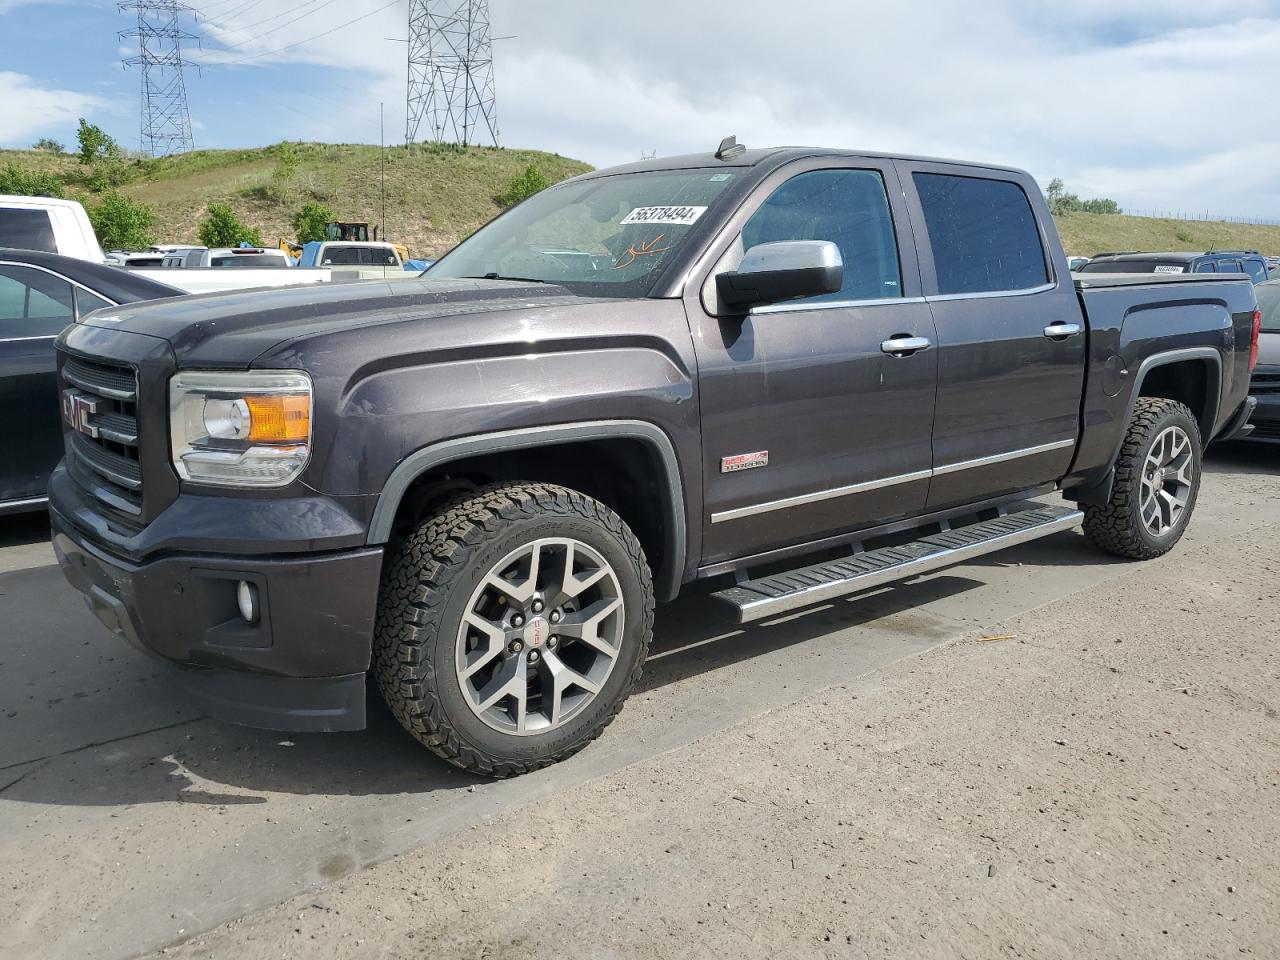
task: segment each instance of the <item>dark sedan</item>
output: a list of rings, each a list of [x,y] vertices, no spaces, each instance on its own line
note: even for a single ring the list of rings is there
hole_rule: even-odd
[[[0,428],[5,438],[0,456],[0,514],[42,508],[49,474],[62,456],[63,447],[55,373],[54,339],[60,331],[91,311],[123,304],[183,295],[182,291],[112,266],[38,251],[0,249]]]

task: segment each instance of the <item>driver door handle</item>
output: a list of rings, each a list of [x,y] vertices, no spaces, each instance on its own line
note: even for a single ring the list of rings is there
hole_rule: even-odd
[[[882,342],[880,348],[883,353],[899,358],[910,356],[917,352],[925,350],[931,346],[931,342],[928,338],[903,335],[898,335]]]
[[[1077,323],[1056,322],[1044,328],[1043,335],[1047,338],[1054,340],[1064,340],[1077,335],[1081,333],[1083,329],[1081,324]]]

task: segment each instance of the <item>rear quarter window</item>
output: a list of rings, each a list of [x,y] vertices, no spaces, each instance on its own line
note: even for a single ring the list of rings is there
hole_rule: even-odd
[[[925,218],[939,295],[1020,291],[1042,286],[1050,279],[1040,232],[1030,203],[1022,187],[1011,181],[916,172],[913,176]]]
[[[0,247],[5,247],[56,253],[57,247],[50,217],[46,211],[15,208],[0,208]]]

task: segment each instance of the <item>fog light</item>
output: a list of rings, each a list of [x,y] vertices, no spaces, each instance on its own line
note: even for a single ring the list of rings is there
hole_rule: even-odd
[[[237,586],[237,601],[242,618],[249,624],[255,624],[258,620],[259,615],[258,594],[256,586],[242,579]]]

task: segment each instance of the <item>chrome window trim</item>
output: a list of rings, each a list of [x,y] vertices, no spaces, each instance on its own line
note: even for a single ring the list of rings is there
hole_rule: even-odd
[[[1036,287],[1017,290],[948,294],[927,295],[924,299],[928,302],[940,302],[962,300],[1031,296],[1056,290],[1060,285],[1054,281]]]
[[[748,315],[804,312],[818,310],[843,309],[902,304],[922,304],[926,302],[925,297],[884,297],[886,298],[825,301],[810,303],[782,303],[756,307],[748,311]]]
[[[120,306],[120,304],[99,292],[74,279],[49,268],[40,265],[4,259],[0,259],[0,266],[7,266],[20,267],[40,271],[62,280],[96,297],[105,301],[112,306]]]
[[[955,463],[935,468],[932,472],[934,476],[944,475],[969,469],[976,468],[1075,446],[1077,441],[1073,438],[1054,442]]]
[[[51,334],[49,335],[44,335],[28,337],[0,337],[0,343],[7,343],[24,342],[46,340],[53,340],[57,338],[58,334]]]
[[[48,503],[48,495],[42,495],[40,496],[22,499],[8,500],[0,500],[0,512],[30,506],[44,505]]]
[[[946,465],[940,467],[834,488],[712,513],[709,522],[715,524],[832,499],[900,484],[999,463],[1075,446],[1078,441],[1072,438]]]

